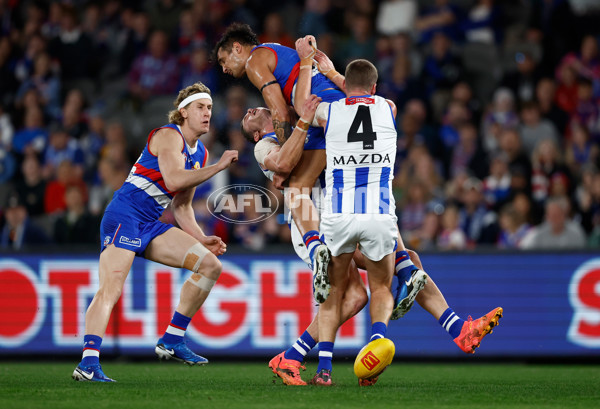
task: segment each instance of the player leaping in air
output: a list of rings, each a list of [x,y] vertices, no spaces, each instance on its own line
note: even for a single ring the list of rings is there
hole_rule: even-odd
[[[285,144],[291,134],[291,116],[288,106],[295,106],[298,116],[302,116],[299,107],[303,106],[295,101],[295,89],[300,71],[310,72],[310,92],[325,101],[335,101],[345,97],[343,92],[328,78],[312,67],[312,60],[306,65],[302,63],[295,50],[273,43],[260,44],[256,36],[248,25],[235,23],[228,28],[214,48],[213,58],[222,68],[224,73],[239,78],[246,76],[260,91],[271,113],[274,131],[278,141],[281,145]],[[314,275],[313,279],[315,300],[320,303],[324,302],[329,293],[329,283],[327,268],[330,255],[327,248],[320,240],[318,215],[310,197],[310,191],[319,175],[325,167],[325,147],[323,129],[316,127],[309,127],[303,152],[299,161],[289,176],[286,198],[304,242],[309,252]]]

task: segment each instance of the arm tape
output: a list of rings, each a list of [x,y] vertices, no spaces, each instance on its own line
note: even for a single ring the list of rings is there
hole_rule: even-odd
[[[261,87],[260,92],[262,93],[265,87],[266,87],[273,84],[277,84],[278,82],[275,80],[271,81],[270,81],[266,83]]]

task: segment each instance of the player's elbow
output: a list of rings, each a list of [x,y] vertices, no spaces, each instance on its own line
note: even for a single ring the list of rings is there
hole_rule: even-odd
[[[288,174],[293,170],[294,166],[292,162],[287,159],[283,159],[278,162],[277,166],[278,168],[277,173]]]
[[[164,177],[165,186],[169,191],[174,192],[179,191],[184,189],[183,183],[179,182],[174,178],[168,178]]]

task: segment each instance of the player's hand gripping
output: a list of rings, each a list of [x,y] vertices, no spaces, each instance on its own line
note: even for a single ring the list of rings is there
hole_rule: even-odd
[[[310,59],[311,61],[317,52],[316,41],[315,37],[311,35],[306,36],[298,39],[295,44],[296,50],[301,60],[305,60]]]
[[[227,245],[223,242],[221,238],[217,236],[206,236],[201,239],[201,243],[210,251],[216,256],[220,256],[226,252]]]
[[[314,94],[311,94],[305,101],[303,105],[302,110],[303,114],[300,120],[310,125],[313,121],[315,114],[316,110],[322,99]]]
[[[337,75],[341,75],[336,71],[333,63],[326,54],[317,49],[315,54],[314,59],[320,72],[324,75],[331,80]]]
[[[236,150],[225,150],[218,162],[217,163],[217,167],[218,165],[219,169],[223,170],[227,168],[232,164],[230,163],[236,162],[238,159],[238,151]]]

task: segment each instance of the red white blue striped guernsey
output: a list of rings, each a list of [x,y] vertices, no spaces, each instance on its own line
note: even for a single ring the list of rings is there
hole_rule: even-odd
[[[181,152],[185,161],[185,169],[198,169],[205,166],[208,155],[202,142],[198,140],[196,146],[192,147],[188,146],[178,125],[169,124],[155,129],[150,132],[145,148],[132,168],[128,177],[122,187],[116,192],[107,210],[128,214],[132,213],[138,219],[150,221],[158,219],[174,197],[178,192],[167,189],[158,164],[158,158],[149,149],[150,138],[161,128],[170,128],[176,130],[181,136],[184,146]]]

